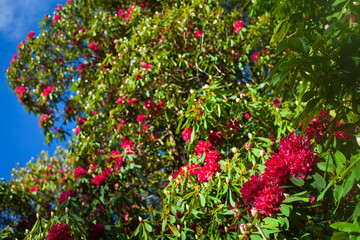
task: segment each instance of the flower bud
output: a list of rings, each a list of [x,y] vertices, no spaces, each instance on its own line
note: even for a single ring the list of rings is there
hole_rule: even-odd
[[[248,136],[251,141],[253,138],[253,137],[252,133],[248,133]]]
[[[67,206],[65,209],[65,213],[68,214],[69,214],[69,210]]]
[[[55,217],[54,216],[54,212],[51,212],[51,218]]]
[[[197,235],[195,235],[195,239],[199,239],[199,236]]]
[[[39,213],[36,213],[36,217],[39,221],[40,217]]]
[[[251,210],[251,214],[254,218],[258,218],[260,216],[259,212],[256,208],[252,208]]]
[[[260,156],[263,157],[264,157],[265,153],[265,151],[264,150],[260,150]]]
[[[231,149],[231,150],[234,154],[237,153],[237,149],[238,148],[234,147],[232,148]]]
[[[230,178],[226,177],[226,183],[229,184],[229,179]]]
[[[25,229],[25,233],[28,234],[29,234],[29,230],[27,229]]]
[[[139,216],[138,218],[139,222],[142,222],[143,221],[142,217]]]
[[[186,204],[186,210],[189,211],[189,206],[190,205]]]
[[[285,198],[287,198],[291,196],[287,193],[285,193],[283,194]]]
[[[180,226],[181,225],[177,224],[177,228],[180,232]]]
[[[248,231],[248,226],[245,224],[240,224],[240,230],[242,234],[245,234],[246,231]]]

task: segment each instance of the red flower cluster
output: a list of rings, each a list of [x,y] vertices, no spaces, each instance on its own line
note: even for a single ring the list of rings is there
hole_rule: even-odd
[[[46,97],[47,96],[54,91],[55,87],[54,86],[50,86],[44,89],[43,90],[43,96]]]
[[[200,142],[196,145],[195,149],[195,153],[196,152],[198,156],[202,156],[205,152],[213,150],[213,147],[210,142],[202,141],[198,141]]]
[[[42,114],[44,115],[41,115],[39,122],[39,126],[42,127],[43,127],[45,122],[50,118],[50,116],[46,114]]]
[[[185,168],[191,174],[197,176],[199,181],[201,183],[209,181],[214,173],[221,171],[220,167],[222,166],[218,163],[221,159],[221,155],[218,151],[214,150],[214,149],[210,142],[201,141],[196,145],[195,150],[198,156],[202,156],[205,152],[205,158],[204,162],[205,164],[202,168],[199,164],[195,164],[191,163],[190,165],[185,165],[180,168],[181,169],[177,171],[171,176],[174,178],[178,177],[179,175],[183,176],[185,172]]]
[[[189,128],[182,131],[182,136],[185,142],[190,142],[191,138],[192,130],[192,128]]]
[[[214,131],[212,129],[208,135],[208,137],[210,142],[213,146],[217,146],[220,145],[223,141],[223,136],[222,132],[218,131],[220,130]]]
[[[236,21],[233,25],[234,31],[235,33],[239,33],[241,29],[245,28],[246,25],[245,24],[243,21],[239,20],[240,21]]]
[[[76,180],[81,177],[85,175],[86,175],[87,172],[85,168],[81,167],[79,167],[75,169],[74,174]]]
[[[33,187],[29,190],[30,193],[38,191],[40,187],[37,185]]]
[[[353,134],[348,132],[345,132],[341,130],[336,130],[338,131],[334,131],[333,134],[335,137],[344,141],[347,141],[353,138],[354,138]],[[346,122],[341,122],[337,121],[336,123],[336,127],[341,127],[341,126],[346,124]]]
[[[27,87],[23,86],[19,87],[16,87],[15,89],[15,93],[16,93],[18,98],[20,99],[20,98],[24,97],[24,96],[26,93],[28,89]]]
[[[94,177],[91,182],[92,182],[92,184],[96,186],[100,186],[104,184],[106,180],[106,176],[101,175],[97,175],[96,177],[95,175],[95,179]]]
[[[330,121],[331,116],[329,115],[327,110],[323,110],[325,111],[321,111],[320,116],[317,118],[312,119],[310,123],[305,131],[305,133],[308,137],[310,139],[314,139],[316,143],[322,142],[321,141],[327,130],[328,125]]]
[[[66,201],[67,201],[69,197],[71,197],[75,196],[75,194],[73,190],[68,190],[63,192],[58,200],[59,204],[61,204]]]
[[[124,149],[126,153],[131,154],[135,154],[134,150],[134,146],[132,140],[126,140],[126,138],[124,137],[122,137],[122,143],[121,145]]]
[[[261,177],[257,175],[251,176],[251,180],[245,183],[241,189],[242,198],[246,204],[256,208],[263,215],[267,216],[273,212],[271,211],[279,211],[278,207],[284,198],[283,194],[284,190],[279,187],[286,185],[291,175],[297,178],[301,177],[303,179],[311,172],[312,168],[317,161],[317,157],[313,151],[309,143],[309,140],[301,136],[296,136],[293,132],[286,138],[282,138],[279,143],[279,153],[274,153],[270,159],[269,158],[265,164],[266,168],[264,173]]]
[[[105,229],[103,225],[99,224],[89,224],[89,238],[90,240],[94,240],[98,239],[104,235]]]
[[[99,49],[98,45],[96,44],[98,43],[91,43],[90,42],[89,47],[94,53],[97,53]]]
[[[71,240],[70,228],[65,224],[54,224],[49,231],[48,235],[47,236],[48,240]]]
[[[202,30],[198,30],[198,31],[194,33],[194,37],[197,38],[201,37],[203,35],[203,31]]]
[[[309,138],[310,139],[314,139],[316,143],[320,143],[324,140],[326,133],[332,133],[332,135],[341,140],[346,141],[350,140],[350,139],[354,138],[353,134],[348,131],[344,131],[344,127],[340,127],[347,124],[345,123],[347,122],[341,122],[337,121],[336,123],[336,127],[335,131],[333,131],[328,127],[330,123],[331,116],[329,115],[327,110],[322,110],[318,118],[314,118],[310,123],[306,130],[305,129],[305,133]]]
[[[139,114],[141,115],[137,115],[137,121],[140,125],[141,124],[146,120],[147,120],[147,118],[145,114]]]

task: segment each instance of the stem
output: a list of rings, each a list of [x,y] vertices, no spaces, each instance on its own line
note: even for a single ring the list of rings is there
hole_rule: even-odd
[[[261,228],[261,227],[258,222],[256,223],[255,224],[256,228],[257,228],[261,235],[264,240],[268,240],[267,239],[264,233]]]

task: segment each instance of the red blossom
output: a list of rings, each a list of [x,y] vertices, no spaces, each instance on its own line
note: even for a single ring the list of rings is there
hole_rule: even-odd
[[[37,185],[33,187],[31,188],[30,188],[29,192],[32,193],[33,192],[37,192],[38,191],[40,187]]]
[[[86,175],[87,172],[85,168],[81,167],[77,167],[79,168],[76,168],[74,172],[74,176],[76,180],[81,177],[85,175]]]
[[[54,86],[50,86],[44,89],[43,90],[43,96],[45,97],[52,93],[54,91],[55,87]]]
[[[213,148],[210,142],[201,141],[200,140],[198,144],[197,144],[195,148],[195,152],[196,152],[198,156],[202,156],[203,154],[203,153],[213,150]]]
[[[71,197],[75,196],[75,194],[73,190],[68,190],[63,192],[58,200],[59,204],[61,204],[66,201],[67,201],[69,197]]]
[[[61,19],[61,15],[57,14],[54,16],[54,21],[56,22],[60,20]]]
[[[102,175],[96,175],[95,178],[93,178],[91,182],[92,182],[92,184],[96,186],[100,186],[104,184],[106,180],[106,177]]]
[[[185,142],[190,142],[191,138],[192,130],[192,128],[189,128],[182,131],[182,136]]]
[[[103,225],[101,224],[89,224],[89,239],[91,240],[95,240],[100,238],[104,235],[105,229]]]
[[[65,224],[54,224],[50,229],[47,236],[48,240],[71,240],[70,228]]]
[[[246,26],[244,22],[240,20],[236,21],[233,25],[234,31],[235,33],[239,33],[244,27],[245,29],[245,25]]]
[[[195,38],[198,38],[202,36],[203,35],[203,31],[202,30],[198,30],[198,31],[194,33]]]
[[[140,125],[141,124],[146,120],[147,120],[147,118],[145,114],[139,114],[141,115],[137,115],[137,121]]]

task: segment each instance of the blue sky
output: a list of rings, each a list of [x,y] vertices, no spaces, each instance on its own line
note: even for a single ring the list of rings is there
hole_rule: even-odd
[[[54,10],[59,3],[64,4],[66,0],[0,0],[0,48],[1,52],[0,59],[0,100],[1,104],[0,123],[0,178],[9,179],[11,175],[11,169],[15,167],[17,162],[24,167],[31,157],[35,157],[43,150],[47,151],[52,155],[57,145],[56,141],[50,146],[44,145],[44,137],[42,132],[38,125],[38,117],[28,113],[19,101],[7,84],[4,72],[7,68],[12,57],[16,52],[16,47],[20,41],[25,39],[26,35],[31,31],[39,32],[38,24],[46,14],[52,15]]]

